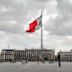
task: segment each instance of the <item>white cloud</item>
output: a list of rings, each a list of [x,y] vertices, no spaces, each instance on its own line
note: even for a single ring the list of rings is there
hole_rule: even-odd
[[[1,21],[0,22],[2,24],[12,25],[17,24],[17,22],[13,20],[8,20],[4,21],[5,20]]]
[[[9,8],[3,7],[5,6],[0,6],[0,12],[3,13],[9,10],[7,9]]]
[[[9,37],[8,36],[4,31],[0,31],[0,50],[7,47],[9,41]]]
[[[70,1],[71,4],[72,2],[72,0],[68,0]]]

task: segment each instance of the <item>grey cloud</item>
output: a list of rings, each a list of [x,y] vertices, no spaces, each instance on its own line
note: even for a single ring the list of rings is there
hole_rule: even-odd
[[[0,7],[2,7],[2,6],[8,9],[9,10],[1,13],[0,13],[0,21],[8,21],[8,20],[15,20],[17,22],[17,26],[15,25],[14,26],[10,27],[10,25],[9,26],[7,26],[7,23],[5,23],[3,22],[3,24],[0,23],[0,29],[1,31],[5,31],[5,32],[11,32],[11,33],[20,33],[21,32],[22,24],[25,24],[26,23],[26,21],[28,18],[27,16],[28,16],[29,13],[32,16],[35,15],[35,14],[39,9],[41,9],[46,1],[46,2],[50,0],[42,0],[42,1],[38,1],[38,0],[0,0]],[[30,18],[30,17],[29,18]]]
[[[46,27],[49,28],[46,30],[50,30],[51,34],[58,35],[72,35],[72,24],[71,26],[72,22],[71,24],[72,18],[72,8],[71,10],[72,6],[72,4],[68,1],[70,0],[57,0],[57,7],[56,5],[57,9],[58,17],[57,15],[56,19],[54,19],[50,18],[52,19],[51,22],[52,20],[50,27]]]
[[[19,25],[10,26],[6,25],[0,25],[0,31],[3,31],[7,33],[21,33],[21,26]]]

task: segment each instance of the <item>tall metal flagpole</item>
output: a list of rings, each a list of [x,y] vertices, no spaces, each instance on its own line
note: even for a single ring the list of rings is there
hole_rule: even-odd
[[[43,60],[43,32],[42,21],[42,12],[44,11],[41,11],[41,60],[43,63],[44,58]]]

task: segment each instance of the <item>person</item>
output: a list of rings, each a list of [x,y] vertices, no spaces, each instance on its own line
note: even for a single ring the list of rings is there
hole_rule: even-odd
[[[58,66],[61,67],[61,62],[60,53],[58,53]]]

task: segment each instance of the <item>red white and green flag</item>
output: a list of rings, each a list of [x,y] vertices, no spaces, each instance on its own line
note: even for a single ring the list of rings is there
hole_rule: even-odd
[[[34,32],[39,29],[41,28],[42,24],[42,15],[40,16],[35,20],[29,24],[29,28],[25,31],[28,32]]]

